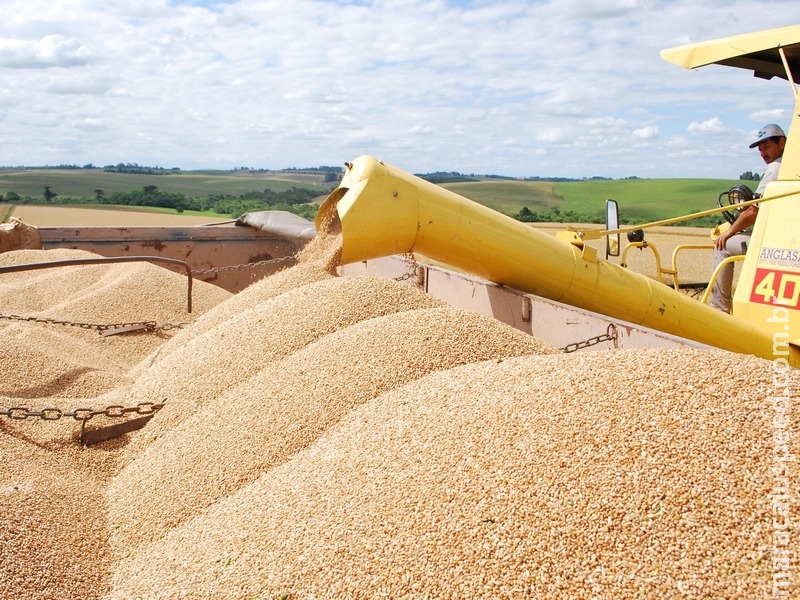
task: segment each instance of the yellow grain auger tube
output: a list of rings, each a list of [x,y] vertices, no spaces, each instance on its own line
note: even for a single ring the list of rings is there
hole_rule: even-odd
[[[726,350],[773,359],[779,357],[794,366],[800,365],[800,312],[797,305],[800,294],[800,241],[797,237],[800,211],[800,198],[787,198],[765,203],[770,209],[760,216],[735,297],[736,308],[733,316],[721,313],[660,283],[604,260],[576,233],[557,240],[513,219],[414,176],[370,156],[361,156],[348,165],[340,186],[324,201],[317,216],[317,228],[323,229],[332,222],[342,229],[342,264],[413,252],[452,266],[489,281],[566,304]],[[800,126],[795,121],[790,130],[779,182],[767,189],[768,195],[800,190]],[[777,253],[783,257],[797,256],[797,261],[765,275],[766,262]],[[796,66],[800,27],[788,28],[794,37],[793,59]],[[746,50],[765,55],[764,40],[773,39],[760,33],[758,49]],[[782,56],[782,37],[778,38],[775,55]],[[735,48],[729,41],[717,43]]]

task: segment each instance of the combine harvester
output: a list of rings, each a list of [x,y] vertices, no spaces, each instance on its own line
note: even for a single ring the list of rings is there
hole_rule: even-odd
[[[599,343],[631,347],[699,344],[770,359],[781,358],[796,366],[800,363],[800,108],[797,83],[800,76],[800,25],[662,51],[662,57],[688,69],[715,64],[744,68],[763,78],[781,77],[789,82],[795,107],[778,181],[769,184],[760,203],[759,215],[735,291],[732,315],[724,314],[660,282],[604,260],[589,242],[607,236],[607,254],[619,254],[619,235],[643,226],[619,229],[613,203],[609,204],[609,222],[605,230],[563,231],[553,238],[517,221],[366,155],[349,163],[340,185],[321,206],[316,222],[318,230],[325,228],[342,235],[342,272],[349,273],[369,272],[412,277],[427,291],[461,307],[487,312],[554,345],[568,350]],[[755,203],[751,201],[671,220],[676,222],[717,212],[729,212]],[[432,261],[446,264],[480,279],[474,280],[424,263]],[[415,254],[419,263],[397,258],[402,254]],[[601,335],[575,343],[593,331]]]

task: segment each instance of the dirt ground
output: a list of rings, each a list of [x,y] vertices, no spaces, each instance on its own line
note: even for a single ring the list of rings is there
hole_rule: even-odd
[[[128,210],[97,208],[82,208],[59,206],[34,206],[26,205],[16,207],[11,216],[17,217],[27,224],[38,227],[89,226],[153,226],[176,225],[193,225],[225,221],[223,217],[202,217],[160,213],[133,209]]]

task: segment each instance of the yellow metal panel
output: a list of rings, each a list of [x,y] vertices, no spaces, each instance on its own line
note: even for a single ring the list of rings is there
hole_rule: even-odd
[[[785,71],[777,48],[800,44],[800,24],[786,27],[730,37],[662,50],[661,57],[665,60],[686,68],[692,69],[711,64],[720,64],[752,70],[760,74],[776,75],[785,78]]]
[[[750,245],[734,294],[732,311],[735,317],[763,330],[773,338],[773,353],[778,359],[776,343],[800,339],[800,118],[800,98],[798,98],[794,112],[795,117],[787,133],[787,141],[777,181],[768,184],[763,198],[786,196],[775,200],[760,203],[758,217],[754,227]]]
[[[798,194],[761,204],[747,256],[742,269],[734,296],[733,315],[767,331],[772,335],[786,336],[792,340],[800,339],[800,181],[778,181],[769,185],[765,197],[793,192]]]
[[[786,129],[787,139],[778,176],[778,181],[800,181],[800,94],[795,99],[795,104],[793,113],[793,117],[788,129]],[[769,192],[770,195],[776,195],[777,192]]]

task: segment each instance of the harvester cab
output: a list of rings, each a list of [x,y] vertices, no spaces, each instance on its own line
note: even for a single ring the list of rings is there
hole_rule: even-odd
[[[705,303],[720,272],[726,264],[742,262],[741,271],[733,299],[732,315],[770,333],[780,346],[800,346],[800,240],[796,234],[800,229],[800,101],[798,95],[798,78],[800,74],[800,25],[664,50],[661,58],[690,69],[713,64],[736,67],[752,71],[756,77],[767,79],[777,77],[788,81],[795,108],[777,181],[768,184],[762,197],[757,197],[746,184],[738,184],[720,193],[717,199],[717,208],[656,223],[641,225],[642,229],[618,229],[619,217],[607,210],[606,233],[617,235],[624,231],[629,242],[621,251],[621,265],[627,267],[627,252],[632,249],[649,249],[654,255],[657,278],[661,281],[672,277],[674,290],[706,288],[700,299]],[[755,204],[759,205],[759,215],[753,228],[749,247],[744,247],[742,256],[731,256],[711,274],[708,282],[686,283],[679,280],[677,261],[678,253],[688,250],[711,250],[714,245],[682,245],[675,248],[670,266],[663,265],[656,246],[644,240],[644,230],[652,226],[675,224],[699,217],[719,214],[723,219],[711,234],[713,240],[734,223],[743,209]]]
[[[758,201],[759,210],[733,299],[732,313],[735,318],[765,331],[774,337],[773,349],[781,345],[788,354],[791,345],[796,350],[800,343],[800,208],[800,96],[797,91],[800,80],[800,26],[792,26],[665,50],[660,54],[665,60],[689,69],[715,64],[753,71],[754,76],[765,79],[779,78],[787,81],[793,102],[793,118],[787,133],[787,140],[777,181],[768,184],[761,199],[753,199],[747,186],[736,186],[718,200],[723,215],[730,224],[737,214],[729,206],[736,204],[738,209]]]

